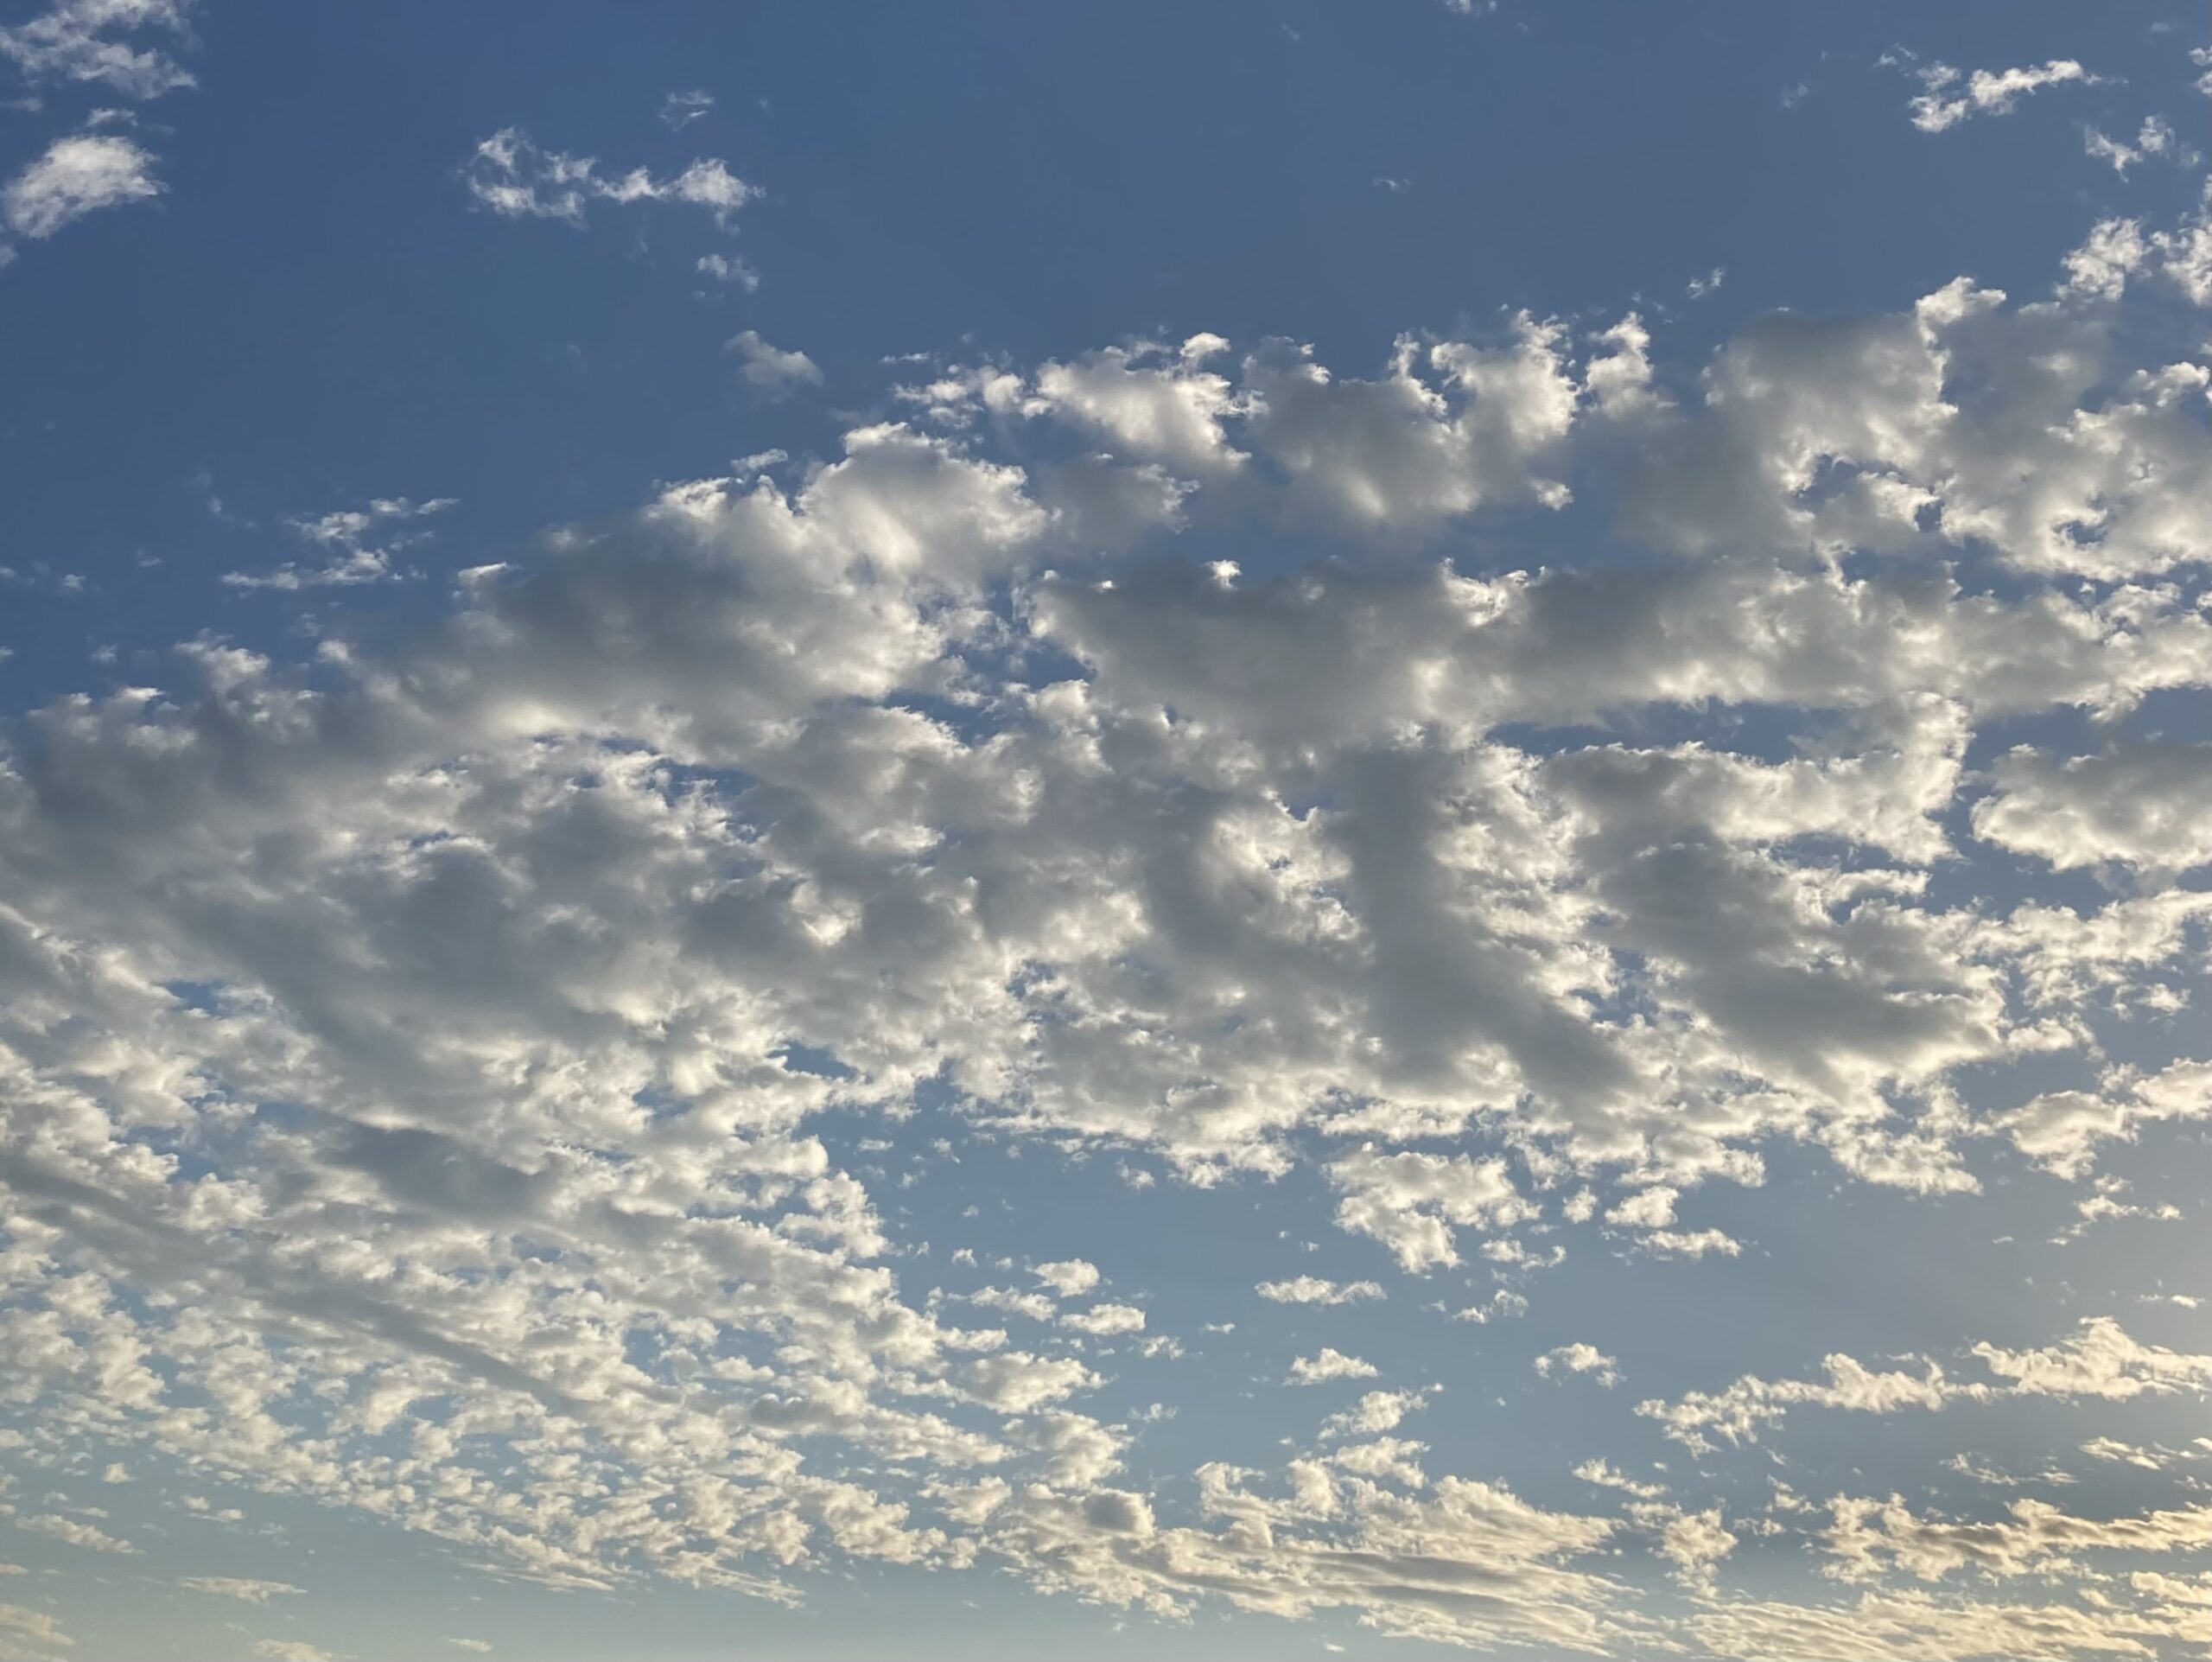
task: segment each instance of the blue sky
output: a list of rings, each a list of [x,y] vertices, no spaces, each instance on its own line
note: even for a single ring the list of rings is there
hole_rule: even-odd
[[[1675,1655],[1765,1661],[2183,1657],[2208,1643],[2207,922],[2212,915],[2212,485],[2203,17],[2172,5],[1363,4],[346,7],[40,0],[0,20],[0,1657],[569,1657]]]

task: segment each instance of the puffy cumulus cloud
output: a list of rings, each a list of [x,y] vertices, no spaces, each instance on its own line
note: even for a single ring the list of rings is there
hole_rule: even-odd
[[[1649,1398],[1637,1404],[1637,1414],[1658,1420],[1667,1436],[1700,1455],[1713,1450],[1714,1436],[1733,1445],[1758,1440],[1760,1429],[1779,1422],[1794,1408],[1811,1407],[1885,1415],[1907,1409],[1940,1410],[1957,1402],[1985,1403],[2005,1398],[2040,1396],[2113,1400],[2204,1389],[2212,1385],[2212,1356],[2179,1353],[2136,1340],[2108,1316],[2084,1318],[2073,1334],[2049,1347],[2016,1352],[1981,1340],[1969,1349],[1992,1378],[1954,1379],[1935,1361],[1917,1358],[1918,1372],[1875,1370],[1840,1353],[1824,1358],[1825,1381],[1768,1380],[1747,1374],[1718,1393],[1692,1391],[1675,1402]]]
[[[11,231],[33,239],[47,239],[73,222],[100,209],[153,199],[166,188],[153,175],[154,157],[137,142],[117,134],[77,134],[59,139],[0,189],[0,213]]]
[[[1373,1391],[1364,1393],[1351,1408],[1331,1416],[1323,1423],[1321,1435],[1325,1439],[1353,1436],[1371,1436],[1396,1429],[1407,1415],[1421,1409],[1437,1387],[1390,1391]]]
[[[709,213],[719,227],[728,229],[738,210],[763,194],[760,189],[732,174],[724,162],[713,158],[696,159],[679,173],[658,177],[642,167],[615,176],[601,174],[596,158],[543,150],[520,128],[506,128],[480,143],[461,171],[462,181],[473,200],[490,212],[506,218],[550,218],[582,227],[593,203],[671,202],[700,207]]]
[[[1311,347],[1282,340],[1266,341],[1230,362],[1231,343],[1209,333],[1172,345],[1145,341],[1047,362],[1026,373],[1004,365],[954,366],[897,392],[934,422],[963,428],[977,421],[1065,430],[1087,450],[1056,470],[1056,488],[1070,507],[1100,498],[1117,477],[1124,498],[1139,478],[1173,481],[1153,517],[1178,519],[1189,499],[1202,511],[1421,540],[1447,521],[1489,505],[1566,506],[1572,492],[1555,474],[1578,432],[1611,432],[1629,416],[1655,407],[1644,327],[1637,316],[1581,341],[1564,323],[1519,313],[1478,340],[1404,335],[1375,377],[1344,376],[1319,361]]]
[[[1330,1162],[1329,1179],[1341,1193],[1336,1217],[1342,1228],[1382,1241],[1397,1255],[1401,1265],[1410,1272],[1459,1263],[1453,1226],[1509,1226],[1534,1216],[1536,1208],[1516,1191],[1503,1161],[1407,1151],[1384,1155],[1370,1146]]]
[[[1146,1313],[1136,1306],[1117,1303],[1099,1303],[1082,1311],[1062,1313],[1058,1325],[1098,1338],[1141,1332],[1146,1326]]]
[[[2156,876],[2176,873],[2212,860],[2212,745],[2143,741],[2117,744],[2095,754],[2061,759],[2031,747],[2018,747],[1998,760],[1992,770],[1993,789],[1974,809],[1974,834],[2010,849],[2037,856],[2060,870],[2118,862]]]
[[[1589,1375],[1599,1384],[1609,1389],[1618,1384],[1621,1377],[1616,1360],[1586,1342],[1578,1341],[1548,1351],[1534,1360],[1535,1372],[1548,1379],[1567,1374]]]
[[[194,84],[193,77],[162,45],[142,44],[136,37],[149,34],[156,41],[175,41],[187,35],[189,0],[60,0],[50,9],[0,30],[0,54],[29,81],[57,80],[98,84],[125,97],[143,100]]]
[[[1362,1359],[1341,1353],[1332,1347],[1324,1346],[1314,1356],[1294,1358],[1289,1372],[1288,1383],[1301,1385],[1322,1384],[1348,1379],[1371,1379],[1376,1377],[1381,1370]]]
[[[2058,1175],[2071,1179],[2089,1172],[2100,1143],[2133,1141],[2141,1124],[2160,1121],[2212,1117],[2212,1061],[2178,1061],[2147,1077],[2126,1067],[2108,1071],[2099,1091],[2052,1092],[1992,1118],[1989,1129],[2004,1133],[2022,1153]]]
[[[1695,1512],[1664,1502],[1640,1501],[1630,1508],[1636,1524],[1656,1535],[1654,1549],[1657,1555],[1673,1565],[1676,1577],[1684,1586],[1711,1597],[1716,1593],[1715,1566],[1732,1554],[1741,1538],[1726,1526],[1724,1510],[1717,1505]]]
[[[1603,1651],[1689,1640],[1726,1654],[1782,1653],[1831,1620],[1867,1653],[1936,1654],[1967,1627],[1954,1605],[1891,1594],[1858,1627],[1813,1607],[1698,1606],[1694,1633],[1641,1614],[1612,1547],[1703,1588],[1736,1525],[1687,1493],[1625,1523],[1537,1508],[1393,1435],[1425,1393],[1376,1388],[1325,1421],[1279,1494],[1212,1468],[1197,1522],[1122,1475],[1142,1426],[1087,1411],[1179,1337],[1075,1258],[963,1295],[915,1288],[916,1217],[826,1127],[931,1111],[1035,1161],[1103,1156],[1223,1193],[1174,1198],[1250,1219],[1252,1189],[1318,1200],[1378,1275],[1484,1265],[1504,1285],[1448,1302],[1510,1315],[1559,1216],[1678,1258],[1736,1249],[1698,1220],[1702,1184],[1758,1182],[1777,1144],[1824,1150],[1839,1175],[1972,1205],[1995,1130],[2055,1167],[2186,1102],[2189,1075],[2113,1035],[2189,993],[2211,899],[2183,884],[2052,889],[1991,863],[2069,776],[2049,734],[2096,722],[2100,756],[2127,756],[2145,701],[2212,684],[2212,628],[2200,604],[2202,380],[2119,359],[2139,286],[2018,306],[1957,286],[1890,316],[1765,319],[1720,349],[1694,399],[1662,397],[1641,322],[1586,341],[1534,318],[1475,342],[1408,338],[1372,379],[1336,374],[1302,349],[1200,341],[954,376],[815,462],[674,486],[642,508],[462,576],[448,612],[376,633],[331,618],[306,665],[200,638],[147,685],[52,701],[6,730],[0,795],[0,1403],[28,1460],[105,1461],[156,1445],[213,1484],[365,1512],[543,1584],[606,1588],[659,1578],[791,1598],[799,1570],[852,1559],[960,1567],[991,1553],[1046,1587],[1166,1613],[1211,1598],[1453,1642]],[[1644,1407],[1679,1442],[1748,1442],[1801,1406],[1877,1411],[2035,1394],[2109,1401],[2202,1388],[2209,1364],[2094,1322],[2041,1352],[1981,1347],[1956,1367],[1831,1358],[1821,1378],[1732,1384]],[[1444,561],[1413,544],[1486,507],[1543,506],[1595,473],[1637,554],[1607,564]],[[611,199],[737,206],[713,180],[629,182],[515,137],[471,173],[508,211],[572,219]],[[1979,1067],[2140,1055],[2088,1111],[2008,1120],[1963,1100]],[[1211,513],[1359,537],[1308,570],[1176,559],[1173,538]],[[336,564],[416,530],[416,507],[347,509],[295,528]],[[2066,834],[2177,861],[2152,821],[2088,804]],[[1309,1375],[1426,1379],[1363,1335],[1299,1361]],[[1260,1296],[1325,1307],[1382,1288],[1313,1275],[1262,1283]]]
[[[2069,264],[2074,302],[2007,307],[2003,294],[1958,281],[1923,298],[1912,311],[1840,321],[1782,314],[1752,323],[1706,370],[1702,401],[1655,437],[1655,464],[1630,499],[1630,521],[1643,535],[1689,551],[1750,545],[1926,552],[1980,542],[2019,569],[2118,579],[2204,560],[2212,549],[2189,502],[2212,454],[2202,418],[2208,373],[2192,361],[2124,370],[2113,364],[2107,321],[2094,301],[2116,299],[2139,249],[2107,239]]]
[[[1061,1297],[1074,1297],[1090,1292],[1102,1284],[1102,1274],[1095,1264],[1081,1258],[1039,1264],[1031,1270],[1033,1274]]]
[[[1287,1279],[1258,1283],[1255,1290],[1262,1298],[1278,1303],[1318,1304],[1332,1306],[1366,1300],[1382,1300],[1387,1296],[1380,1284],[1368,1280],[1340,1284],[1320,1277],[1303,1275]]]

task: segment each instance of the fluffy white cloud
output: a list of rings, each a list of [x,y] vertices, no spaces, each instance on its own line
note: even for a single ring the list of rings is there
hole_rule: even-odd
[[[118,134],[76,134],[58,140],[0,189],[0,214],[12,231],[32,239],[46,239],[79,219],[100,209],[153,199],[165,188],[153,175],[154,157],[135,141]]]
[[[1619,1383],[1620,1376],[1617,1360],[1586,1342],[1576,1341],[1540,1354],[1532,1364],[1536,1372],[1548,1379],[1559,1374],[1588,1374],[1599,1384],[1609,1389]]]
[[[2178,1061],[2147,1077],[2126,1067],[2110,1071],[2099,1091],[2051,1092],[1992,1118],[1990,1128],[2004,1133],[2023,1154],[2063,1177],[2076,1178],[2089,1171],[2100,1143],[2133,1141],[2142,1125],[2160,1121],[2212,1117],[2212,1061]]]
[[[1343,1353],[1330,1347],[1324,1347],[1313,1357],[1296,1357],[1291,1365],[1289,1382],[1302,1385],[1325,1383],[1344,1379],[1370,1379],[1377,1376],[1379,1370],[1362,1359]]]
[[[2038,856],[2062,870],[2117,861],[2158,873],[2177,872],[2212,860],[2212,744],[2141,742],[2113,746],[2097,754],[2060,759],[2031,747],[2017,748],[1999,760],[1993,769],[1993,789],[1974,809],[1974,834],[2009,848]]]
[[[1365,1300],[1381,1300],[1387,1296],[1379,1283],[1369,1280],[1340,1284],[1320,1277],[1303,1275],[1287,1279],[1262,1283],[1255,1289],[1261,1297],[1279,1303],[1309,1303],[1332,1306]]]
[[[1402,1267],[1410,1271],[1459,1263],[1452,1226],[1509,1226],[1535,1215],[1535,1209],[1514,1187],[1503,1161],[1430,1155],[1412,1151],[1385,1155],[1370,1147],[1332,1162],[1327,1169],[1331,1181],[1341,1193],[1336,1217],[1344,1229],[1375,1238],[1395,1251]]]

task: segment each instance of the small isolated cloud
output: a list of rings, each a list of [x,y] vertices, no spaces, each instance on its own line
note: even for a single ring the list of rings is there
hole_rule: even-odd
[[[1292,1363],[1288,1382],[1306,1385],[1345,1379],[1370,1379],[1378,1377],[1379,1369],[1364,1360],[1325,1346],[1315,1356],[1297,1358]]]
[[[740,285],[748,292],[756,291],[760,285],[759,275],[744,259],[719,253],[709,253],[701,257],[696,263],[696,270],[716,282]]]
[[[1586,1343],[1579,1341],[1554,1348],[1536,1358],[1533,1365],[1538,1373],[1548,1379],[1568,1373],[1590,1376],[1609,1390],[1619,1382],[1620,1375],[1616,1360]]]
[[[1584,1461],[1573,1468],[1572,1475],[1591,1484],[1619,1491],[1640,1500],[1655,1500],[1668,1493],[1665,1485],[1637,1480],[1620,1471],[1602,1457]]]
[[[265,1604],[274,1597],[302,1594],[303,1589],[277,1581],[217,1576],[188,1576],[178,1579],[178,1585],[190,1590],[257,1604]]]
[[[1967,76],[1954,67],[1936,61],[1914,67],[1909,54],[1889,54],[1881,61],[1905,71],[1927,90],[1907,104],[1913,126],[1923,132],[1942,132],[1979,115],[2002,115],[2011,112],[2019,98],[2048,87],[2071,82],[2090,83],[2095,80],[2077,60],[2053,59],[2043,64],[1997,70],[1978,70]]]
[[[1439,1388],[1433,1386],[1427,1388],[1366,1391],[1352,1407],[1327,1417],[1320,1430],[1323,1437],[1372,1436],[1395,1430],[1406,1416],[1425,1406],[1427,1397]]]
[[[596,158],[543,150],[518,128],[506,128],[481,142],[462,169],[463,181],[472,197],[482,207],[505,218],[553,218],[582,227],[593,203],[674,202],[704,207],[725,230],[736,211],[764,193],[732,173],[722,161],[711,158],[696,159],[679,174],[659,178],[640,167],[619,175],[601,175]]]
[[[2107,162],[2123,177],[2128,169],[2147,157],[2178,155],[2172,128],[2161,118],[2154,116],[2145,118],[2132,143],[2114,139],[2093,124],[2083,129],[2085,150],[2092,157]]]
[[[818,366],[803,351],[781,349],[763,340],[756,331],[748,328],[726,342],[727,349],[738,355],[741,375],[753,386],[772,396],[782,396],[801,385],[821,385],[824,378]]]
[[[1321,1277],[1302,1275],[1290,1279],[1258,1283],[1255,1290],[1262,1298],[1275,1302],[1333,1306],[1365,1300],[1380,1300],[1385,1297],[1385,1291],[1378,1283],[1364,1280],[1340,1284]]]
[[[672,130],[679,130],[707,114],[715,103],[714,99],[702,90],[671,92],[664,98],[659,119]]]
[[[1722,285],[1725,278],[1725,268],[1717,265],[1706,276],[1692,279],[1686,286],[1686,293],[1688,298],[1695,300],[1718,290]]]
[[[251,1652],[256,1658],[268,1659],[270,1662],[347,1662],[347,1653],[330,1652],[305,1641],[286,1640],[264,1639],[254,1641]]]
[[[1073,1297],[1090,1291],[1099,1284],[1102,1277],[1096,1267],[1085,1260],[1074,1259],[1039,1264],[1031,1272],[1064,1297]]]
[[[1104,1303],[1093,1306],[1085,1311],[1064,1314],[1059,1318],[1059,1326],[1100,1337],[1134,1333],[1143,1329],[1146,1323],[1145,1313],[1139,1308],[1126,1304]]]
[[[113,134],[76,134],[59,140],[0,191],[0,212],[10,229],[27,238],[44,239],[96,210],[148,200],[162,194],[165,188],[153,176],[154,156],[131,139]]]

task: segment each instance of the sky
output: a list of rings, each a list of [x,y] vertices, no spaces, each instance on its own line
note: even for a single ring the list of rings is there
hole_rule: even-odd
[[[569,1659],[1679,1657],[1694,1662],[2164,1662],[2212,1648],[2212,38],[2201,5],[1455,0],[314,7],[252,0],[8,0],[0,5],[0,1659]]]

